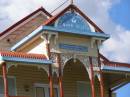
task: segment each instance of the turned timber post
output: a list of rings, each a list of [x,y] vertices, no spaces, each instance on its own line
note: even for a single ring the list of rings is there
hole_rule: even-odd
[[[54,97],[53,85],[53,81],[52,70],[52,64],[49,64],[49,77],[47,78],[49,78],[50,92],[50,97]],[[50,60],[51,53],[50,52],[50,45],[49,40],[49,36],[46,32],[45,36],[46,40],[46,48],[48,60]]]
[[[92,96],[93,97],[95,97],[95,93],[94,80],[94,73],[93,68],[92,57],[89,57],[90,67],[90,80],[91,86],[91,90],[92,94],[91,92]]]
[[[8,83],[7,76],[6,63],[4,61],[2,64],[2,74],[4,85],[4,97],[9,97],[8,90]]]
[[[62,74],[61,59],[59,52],[57,55],[57,62],[59,66],[58,65],[59,69],[58,67],[59,75],[59,83],[60,93],[60,97],[64,97],[63,87]]]
[[[99,73],[99,77],[100,89],[100,96],[103,97],[104,97],[105,93],[104,95],[104,88],[103,75],[101,68],[101,64],[99,52],[97,40],[96,43],[98,55],[98,61]]]

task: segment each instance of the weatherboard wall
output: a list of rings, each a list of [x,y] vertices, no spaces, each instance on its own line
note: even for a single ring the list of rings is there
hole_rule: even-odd
[[[49,84],[48,77],[47,73],[42,69],[37,68],[39,67],[31,66],[27,66],[17,65],[19,66],[14,67],[16,66],[11,67],[8,72],[8,76],[14,76],[16,79],[16,86],[17,94],[18,96],[22,96],[35,97],[35,91],[34,84],[37,83],[45,84]],[[65,97],[78,97],[77,90],[77,82],[82,82],[91,84],[90,83],[90,82],[87,71],[86,70],[83,65],[79,61],[74,64],[73,65],[73,61],[71,59],[66,65],[63,72],[63,81],[64,93]],[[95,79],[96,84],[95,82],[96,97],[100,97],[100,92],[99,83],[97,79]],[[53,80],[54,80],[54,84],[57,84],[58,86],[58,80],[56,76],[57,75],[54,75]],[[29,91],[25,91],[24,87],[26,86],[29,86]],[[91,91],[91,87],[90,90],[85,92],[89,92]],[[0,69],[0,73],[1,72],[1,67]],[[107,97],[109,96],[104,96]],[[1,75],[2,75],[1,73],[0,74]],[[106,91],[105,93],[107,93]]]

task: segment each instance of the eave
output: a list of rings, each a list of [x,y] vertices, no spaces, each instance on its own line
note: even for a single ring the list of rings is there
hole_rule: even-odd
[[[66,33],[73,34],[86,36],[95,37],[108,39],[110,36],[108,34],[95,32],[90,32],[78,31],[74,29],[69,30],[69,29],[60,28],[56,27],[48,26],[43,26],[43,31],[50,31],[57,32]]]
[[[11,51],[14,51],[23,45],[30,40],[43,31],[43,27],[41,26],[35,30],[30,34],[28,35],[20,41],[17,43],[12,47],[11,46]]]
[[[21,63],[34,64],[44,64],[42,65],[47,64],[52,64],[52,61],[51,60],[47,60],[46,56],[42,54],[30,54],[18,52],[0,52],[0,61],[11,62]]]
[[[130,72],[130,68],[124,66],[120,67],[110,66],[105,65],[101,67],[102,71],[113,72]]]
[[[101,67],[102,71],[113,72],[130,72],[130,64],[128,63],[124,63],[111,61],[101,54],[99,54],[99,55],[102,60],[101,59],[102,63]]]
[[[36,36],[44,31],[50,31],[64,33],[72,34],[81,35],[93,37],[95,37],[107,39],[109,38],[109,35],[104,33],[90,32],[84,32],[73,30],[75,29],[70,30],[64,29],[48,26],[41,26],[38,28],[30,34],[17,43],[12,47],[11,46],[11,51],[14,51],[23,45]]]

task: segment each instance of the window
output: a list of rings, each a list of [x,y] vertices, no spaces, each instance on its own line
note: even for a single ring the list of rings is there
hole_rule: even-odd
[[[16,91],[15,78],[13,77],[8,77],[8,83],[9,95],[12,96],[16,96]],[[0,97],[3,97],[4,93],[4,84],[3,79],[4,78],[0,77]]]
[[[35,85],[34,83],[35,91],[35,97],[50,97],[50,92],[49,94],[50,90],[49,85],[47,84],[40,84],[36,83]],[[59,97],[59,89],[57,85],[54,85],[54,97]]]
[[[86,82],[81,81],[77,83],[77,89],[78,97],[92,97],[91,94],[91,88],[90,83],[86,83]]]

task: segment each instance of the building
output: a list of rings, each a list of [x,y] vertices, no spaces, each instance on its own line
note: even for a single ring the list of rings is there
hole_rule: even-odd
[[[99,47],[103,42],[109,38],[109,35],[105,34],[97,25],[78,8],[75,5],[71,4],[70,5],[54,16],[47,12],[44,8],[40,8],[34,12],[24,18],[0,34],[0,80],[0,97],[35,97],[112,97],[113,93],[112,92],[117,89],[128,83],[130,78],[129,79],[130,66],[129,64],[116,62],[111,61],[101,54],[99,52]]]

